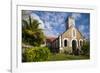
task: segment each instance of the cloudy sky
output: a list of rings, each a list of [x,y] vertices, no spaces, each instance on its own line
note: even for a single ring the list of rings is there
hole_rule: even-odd
[[[34,19],[36,19],[40,22],[38,23],[41,23],[39,27],[43,29],[45,31],[43,31],[46,36],[51,36],[56,37],[65,31],[66,27],[65,28],[66,22],[65,21],[68,16],[71,16],[75,18],[75,27],[79,29],[79,30],[83,35],[85,38],[89,38],[90,36],[89,32],[90,34],[90,14],[88,13],[81,13],[67,12],[57,12],[43,11],[37,11],[23,10],[22,13],[22,17],[23,19],[27,19],[28,15],[32,15],[30,16]]]

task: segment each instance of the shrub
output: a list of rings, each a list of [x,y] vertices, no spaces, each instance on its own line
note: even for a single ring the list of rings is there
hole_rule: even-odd
[[[72,48],[70,47],[66,47],[68,48],[64,48],[64,53],[67,54],[71,54],[72,50]]]
[[[81,49],[82,49],[82,54],[85,55],[89,55],[90,53],[90,44],[91,43],[87,42],[84,44],[83,45]]]
[[[26,62],[34,62],[43,61],[47,61],[49,58],[50,52],[48,48],[46,47],[36,47],[32,48],[29,48],[25,49],[24,53],[22,54],[22,58],[23,60],[21,61]]]

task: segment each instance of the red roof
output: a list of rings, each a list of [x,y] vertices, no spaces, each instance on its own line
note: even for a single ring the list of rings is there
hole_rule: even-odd
[[[46,40],[46,42],[50,42],[49,43],[53,42],[56,38],[57,37],[47,37]]]

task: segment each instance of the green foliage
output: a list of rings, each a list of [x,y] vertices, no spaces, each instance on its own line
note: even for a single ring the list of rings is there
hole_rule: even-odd
[[[35,46],[40,46],[41,44],[42,43],[43,43],[45,37],[42,31],[43,30],[39,28],[40,22],[39,24],[38,20],[32,19],[30,15],[29,18],[29,20],[22,20],[22,41],[23,43]]]
[[[50,54],[50,50],[46,47],[35,47],[33,48],[29,48],[25,49],[24,53],[22,54],[23,62],[34,62],[43,61],[47,61],[49,58]]]
[[[89,59],[89,56],[79,55],[80,56],[72,55],[68,55],[67,53],[67,55],[63,53],[59,53],[55,54],[51,54],[49,60],[50,61],[60,61],[67,60],[65,61],[70,60],[82,60]]]
[[[81,49],[82,49],[82,54],[85,55],[89,55],[90,53],[90,45],[89,41],[88,41],[84,43]]]

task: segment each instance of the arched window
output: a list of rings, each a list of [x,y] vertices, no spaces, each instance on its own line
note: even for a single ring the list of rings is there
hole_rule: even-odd
[[[75,30],[73,30],[73,37],[75,37]]]
[[[83,44],[81,40],[80,42],[80,46],[84,45]]]
[[[68,43],[67,45],[67,40],[64,40],[64,47],[67,47]]]
[[[79,41],[79,46],[82,47],[83,45],[83,40],[81,38]]]

